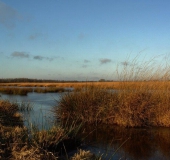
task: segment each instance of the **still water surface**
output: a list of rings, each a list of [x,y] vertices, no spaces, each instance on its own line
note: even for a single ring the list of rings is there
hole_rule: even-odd
[[[124,128],[113,126],[107,127],[109,126],[103,126],[97,127],[93,126],[89,126],[85,128],[84,134],[90,133],[88,137],[85,140],[85,145],[82,146],[83,149],[90,150],[94,153],[99,154],[103,154],[103,158],[107,159],[116,160],[120,159],[123,160],[170,160],[170,128]],[[28,96],[9,95],[1,94],[0,99],[7,99],[13,102],[22,103],[20,102],[31,103],[33,106],[33,110],[28,113],[23,113],[25,118],[25,125],[33,124],[40,128],[40,129],[45,128],[50,128],[53,124],[54,119],[55,121],[54,115],[52,111],[53,106],[57,104],[57,102],[61,97],[63,93],[34,93],[28,93]],[[95,130],[92,132],[90,131]]]
[[[22,113],[24,116],[25,121],[24,121],[26,126],[29,125],[35,125],[40,129],[46,129],[50,128],[53,124],[54,119],[54,115],[52,110],[53,106],[57,105],[57,102],[61,97],[63,93],[40,93],[30,92],[32,93],[28,93],[27,96],[13,95],[1,94],[1,99],[9,100],[11,102],[15,102],[20,103],[24,102],[25,104],[29,104],[28,103],[32,106],[33,110],[29,112],[22,112]]]

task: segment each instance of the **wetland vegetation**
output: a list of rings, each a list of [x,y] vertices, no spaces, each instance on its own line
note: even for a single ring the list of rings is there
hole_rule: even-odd
[[[23,125],[23,121],[22,116],[19,112],[19,107],[15,104],[11,103],[8,101],[2,101],[1,99],[0,104],[0,159],[9,159],[13,160],[15,159],[19,160],[28,159],[37,160],[48,159],[46,160],[66,159],[65,156],[68,150],[78,147],[81,143],[81,139],[76,138],[76,135],[80,129],[81,126],[73,122],[67,126],[66,124],[62,126],[61,125],[57,125],[48,130],[40,130],[33,126],[30,128],[28,128]],[[95,155],[87,151],[80,150],[80,151],[71,157],[70,159],[75,160],[79,159],[80,157],[93,158],[98,159]],[[23,110],[26,111],[27,109]]]
[[[31,92],[44,93],[52,93],[63,92],[70,91],[69,89],[56,87],[39,87],[35,88],[31,87],[0,87],[0,93],[15,95],[22,95],[26,96],[27,94]]]
[[[133,89],[134,90],[125,89],[127,90],[111,91],[107,91],[93,86],[84,89],[84,90],[77,92],[68,93],[63,96],[59,103],[56,107],[56,114],[57,118],[62,119],[68,118],[68,117],[72,120],[78,119],[82,122],[93,124],[112,125],[116,124],[117,125],[127,127],[136,127],[153,126],[157,126],[170,127],[170,95],[168,90],[165,91],[161,89],[154,89],[150,88],[146,87],[146,89],[142,88],[137,90]],[[158,88],[157,82],[154,86]]]
[[[153,155],[159,157],[160,153],[156,155],[157,151],[161,152],[166,158],[170,157],[167,149],[170,145],[170,131],[166,132],[149,130],[150,128],[159,127],[170,127],[170,73],[170,69],[167,64],[155,66],[150,61],[144,64],[142,63],[136,67],[136,61],[135,59],[131,65],[125,62],[121,72],[117,69],[119,81],[115,82],[105,82],[49,83],[1,83],[2,88],[11,90],[15,90],[14,88],[27,87],[36,87],[33,91],[39,93],[54,92],[65,92],[55,106],[53,106],[53,112],[55,115],[58,125],[46,130],[40,130],[36,127],[28,128],[23,125],[23,120],[21,115],[18,111],[20,110],[27,111],[32,109],[25,105],[19,106],[8,101],[1,101],[0,106],[0,126],[1,124],[0,137],[1,142],[0,149],[0,154],[1,158],[22,159],[59,159],[63,158],[76,160],[81,159],[105,159],[103,155],[97,156],[87,150],[81,150],[79,147],[84,143],[82,139],[93,132],[97,132],[97,136],[100,132],[98,128],[103,128],[104,135],[114,134],[110,143],[114,143],[115,150],[122,148],[132,159],[149,158]],[[67,153],[72,149],[78,147],[80,150],[73,155],[68,157]],[[69,87],[74,88],[73,92],[66,92]],[[117,129],[118,125],[124,128],[124,131]],[[114,127],[114,131],[109,130],[110,125]],[[137,130],[132,132],[131,131],[132,128]],[[91,142],[96,138],[92,137]],[[6,93],[2,89],[1,93]],[[93,125],[93,129],[88,129]],[[110,133],[105,133],[108,129]],[[139,132],[138,128],[142,128]],[[145,150],[145,146],[149,151]],[[37,87],[43,87],[43,89]]]
[[[115,82],[111,89],[111,87],[107,85],[110,82],[100,82],[98,83],[106,84],[104,88],[103,85],[99,86],[97,84],[91,85],[86,85],[77,92],[69,93],[63,96],[59,103],[55,108],[57,118],[62,119],[69,117],[71,120],[78,119],[82,122],[93,124],[110,125],[115,125],[127,127],[151,127],[155,126],[160,127],[170,127],[170,72],[170,68],[168,63],[164,62],[159,64],[155,64],[154,60],[143,63],[137,61],[136,56],[136,58],[127,63],[128,62],[124,63],[119,69],[118,67],[116,71],[119,78],[119,82]]]

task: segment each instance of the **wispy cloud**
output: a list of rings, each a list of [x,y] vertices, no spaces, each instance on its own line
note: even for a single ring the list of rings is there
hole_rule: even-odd
[[[82,68],[87,68],[87,65],[82,65]]]
[[[41,60],[45,58],[41,56],[40,56],[34,56],[34,59],[39,60]]]
[[[33,40],[37,39],[40,35],[39,33],[33,33],[35,34],[31,34],[28,38],[29,40]]]
[[[99,60],[100,62],[100,64],[104,64],[112,62],[112,60],[110,59],[104,58]]]
[[[19,14],[16,10],[11,7],[0,1],[0,24],[4,25],[5,27],[10,28],[10,29],[15,27],[15,22],[20,19],[20,15]]]
[[[124,66],[128,66],[129,64],[129,62],[125,61],[120,63]]]
[[[38,60],[46,60],[51,61],[57,58],[47,57],[45,57],[37,55],[38,56],[34,56],[33,59]]]
[[[22,51],[24,52],[19,51],[15,51],[11,53],[10,57],[15,58],[30,58],[30,61],[32,59],[33,60],[37,60],[42,61],[43,60],[52,61],[56,59],[64,60],[63,57],[47,57],[39,55],[32,55],[27,53],[29,52],[26,52]],[[1,55],[1,51],[0,53]]]
[[[90,61],[85,59],[84,62],[85,63],[89,63]]]
[[[22,52],[16,51],[11,54],[12,57],[21,58],[29,58],[29,54],[26,52]]]
[[[84,33],[80,33],[78,36],[78,39],[81,40],[85,38],[85,34]]]
[[[120,65],[127,66],[136,66],[137,64],[126,61],[124,61],[120,63],[122,64]]]

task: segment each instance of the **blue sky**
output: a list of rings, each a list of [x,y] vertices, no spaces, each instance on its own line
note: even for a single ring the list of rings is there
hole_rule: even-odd
[[[136,55],[145,56],[146,59],[162,54],[169,54],[170,50],[170,0],[144,0],[140,1],[132,0],[49,0],[51,1],[43,0],[0,0],[0,78],[27,78],[69,80],[98,80],[102,78],[113,80],[117,78],[115,72],[117,65],[122,65],[128,56],[135,57]]]

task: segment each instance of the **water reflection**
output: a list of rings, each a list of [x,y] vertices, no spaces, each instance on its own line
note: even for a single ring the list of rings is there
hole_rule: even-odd
[[[106,154],[102,156],[106,158],[104,159],[119,159],[140,160],[165,159],[170,159],[170,129],[166,128],[142,128],[144,129],[138,128],[123,128],[114,126],[109,128],[104,126],[100,127],[99,127],[86,138],[86,143],[90,145],[86,148],[89,149],[97,154],[100,152]],[[91,131],[93,127],[92,128],[88,127],[84,133],[83,132],[84,135]]]

